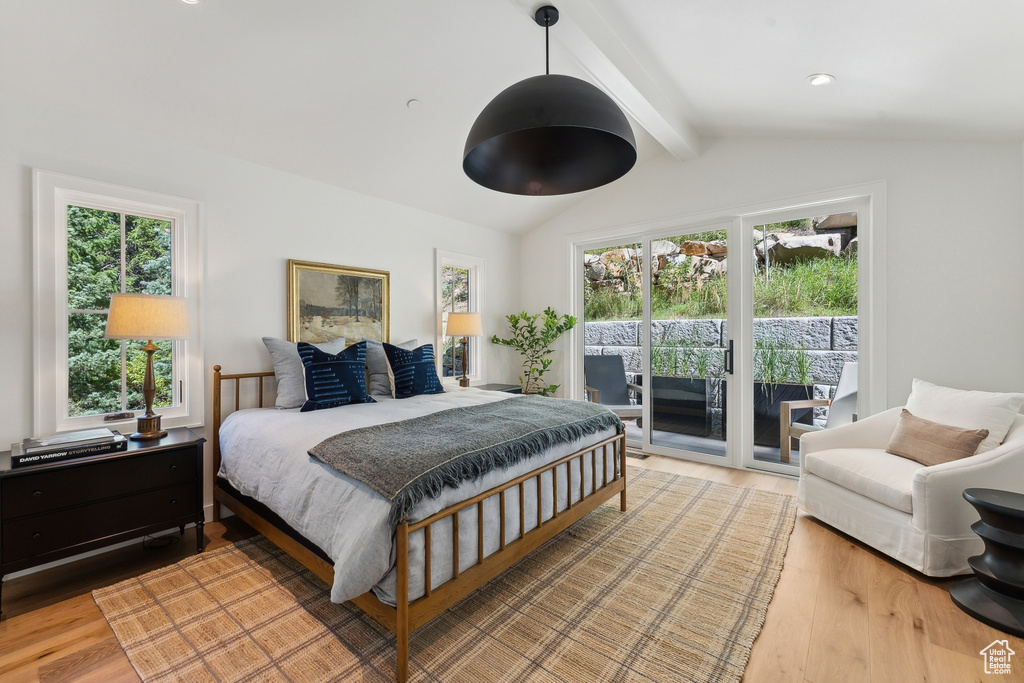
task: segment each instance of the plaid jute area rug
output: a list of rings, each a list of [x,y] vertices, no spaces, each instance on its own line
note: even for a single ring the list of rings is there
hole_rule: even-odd
[[[620,513],[616,497],[412,635],[410,680],[477,683],[496,681],[739,681],[780,574],[797,507],[791,496],[631,468],[628,483],[629,511]],[[134,667],[144,681],[394,681],[395,637],[350,604],[330,604],[326,585],[259,535],[92,593]]]

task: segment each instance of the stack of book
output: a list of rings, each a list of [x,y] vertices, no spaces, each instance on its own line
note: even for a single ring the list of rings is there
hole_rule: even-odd
[[[127,450],[128,439],[116,431],[105,428],[99,428],[51,435],[43,438],[26,438],[22,442],[11,444],[11,467],[14,468],[88,456],[117,452]]]

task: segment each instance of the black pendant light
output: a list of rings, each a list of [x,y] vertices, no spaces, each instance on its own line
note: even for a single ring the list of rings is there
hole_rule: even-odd
[[[626,117],[606,94],[590,83],[568,76],[550,74],[549,61],[548,28],[559,20],[556,7],[546,6],[536,10],[535,21],[545,28],[546,50],[546,74],[520,81],[498,94],[481,112],[469,133],[464,152],[463,169],[478,184],[500,192],[524,195],[556,195],[578,192],[598,187],[619,178],[631,169],[637,159],[635,139]]]

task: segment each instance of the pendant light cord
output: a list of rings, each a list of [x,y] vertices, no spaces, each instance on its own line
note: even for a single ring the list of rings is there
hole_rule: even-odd
[[[545,61],[546,75],[550,75],[550,67],[549,44],[549,39],[550,17],[545,15]]]

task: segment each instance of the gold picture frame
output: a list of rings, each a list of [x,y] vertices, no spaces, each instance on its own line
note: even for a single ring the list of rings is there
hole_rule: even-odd
[[[365,338],[389,342],[389,272],[288,259],[288,310],[289,340],[297,342],[321,343],[344,336],[350,345]]]

